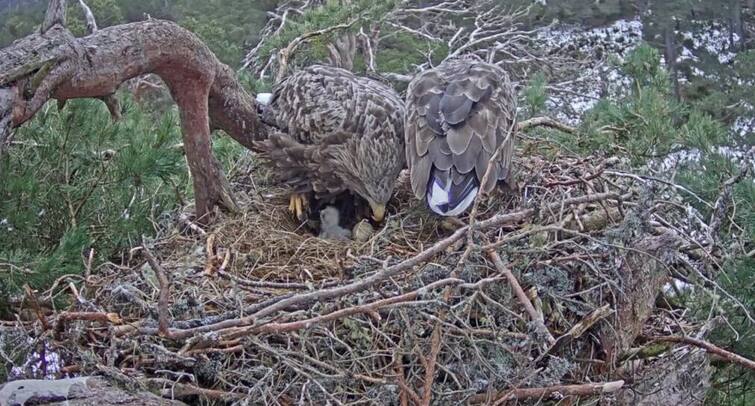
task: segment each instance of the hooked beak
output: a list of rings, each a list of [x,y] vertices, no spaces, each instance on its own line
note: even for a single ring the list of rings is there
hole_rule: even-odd
[[[385,205],[383,204],[377,204],[370,202],[370,206],[372,211],[372,219],[378,223],[383,221],[385,214]]]

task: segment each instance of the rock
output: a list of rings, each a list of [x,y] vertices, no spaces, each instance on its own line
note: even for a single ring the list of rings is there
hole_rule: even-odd
[[[177,406],[186,405],[182,402],[162,398],[150,392],[145,391],[133,393],[129,393],[109,383],[105,379],[98,377],[79,377],[56,380],[17,380],[6,383],[0,387],[0,406],[22,406],[28,404],[40,405],[93,406],[140,405],[148,406],[169,405]]]

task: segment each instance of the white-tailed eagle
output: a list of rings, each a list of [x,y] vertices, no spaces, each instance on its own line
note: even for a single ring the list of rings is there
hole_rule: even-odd
[[[267,139],[259,143],[281,180],[292,187],[294,192],[290,199],[290,209],[301,220],[306,211],[305,195],[312,192],[318,200],[332,198],[348,190],[369,202],[374,220],[382,221],[387,203],[393,192],[396,180],[405,163],[404,132],[405,107],[403,101],[392,88],[376,80],[358,76],[346,70],[330,66],[314,65],[295,72],[274,86],[272,96],[258,95],[258,101],[270,101],[262,110],[263,121],[277,128]]]
[[[418,74],[410,83],[407,91],[406,158],[410,169],[412,189],[417,199],[425,199],[430,208],[436,213],[445,216],[456,216],[468,209],[479,191],[490,192],[499,181],[506,180],[510,173],[514,143],[517,103],[515,91],[506,72],[497,66],[470,55],[444,61],[438,66]],[[491,160],[498,148],[502,150],[493,164],[491,173],[484,185],[480,184]]]

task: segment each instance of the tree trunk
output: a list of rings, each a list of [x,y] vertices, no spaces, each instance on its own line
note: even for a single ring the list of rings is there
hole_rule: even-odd
[[[673,84],[674,95],[677,100],[681,100],[681,96],[676,59],[677,58],[676,53],[675,34],[673,28],[669,27],[664,30],[665,54],[665,59],[671,73],[671,77]]]
[[[668,265],[656,258],[663,258],[667,253],[675,251],[681,245],[678,238],[672,231],[658,236],[647,236],[632,245],[632,251],[627,253],[623,262],[618,271],[620,279],[619,283],[624,294],[617,296],[616,311],[616,323],[612,323],[613,326],[621,326],[621,329],[607,328],[602,332],[601,343],[606,356],[606,365],[616,365],[618,360],[632,345],[655,308],[655,301],[668,277]]]
[[[731,16],[732,28],[733,33],[738,36],[738,44],[732,44],[732,49],[736,51],[740,51],[744,50],[744,46],[746,42],[745,34],[744,29],[742,18],[742,7],[741,0],[732,0]]]
[[[221,63],[201,40],[190,32],[171,22],[154,20],[109,27],[82,38],[75,38],[59,23],[64,19],[47,17],[54,23],[49,30],[23,38],[0,52],[0,89],[0,116],[0,141],[6,138],[11,127],[17,127],[30,119],[51,98],[63,101],[74,98],[100,98],[113,95],[123,81],[149,73],[158,74],[166,84],[179,107],[185,148],[194,185],[196,198],[196,214],[200,221],[208,222],[214,207],[218,206],[232,210],[237,209],[228,184],[211,150],[210,128],[222,129],[247,148],[252,148],[253,140],[265,138],[264,129],[259,122],[253,97],[244,90],[229,67]],[[12,112],[10,125],[6,124],[9,108]],[[15,95],[9,103],[8,93]]]

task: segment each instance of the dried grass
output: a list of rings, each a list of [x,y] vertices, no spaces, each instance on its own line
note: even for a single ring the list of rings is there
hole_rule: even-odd
[[[638,335],[627,337],[626,313],[644,305],[633,292],[640,286],[658,292],[671,273],[685,273],[684,257],[707,273],[718,263],[703,220],[695,217],[671,185],[648,181],[625,170],[622,160],[551,155],[549,145],[527,140],[518,160],[515,193],[498,192],[481,203],[475,228],[458,230],[429,213],[411,194],[407,180],[402,177],[384,226],[366,243],[323,241],[296,224],[287,211],[287,191],[270,179],[269,173],[249,159],[233,179],[245,211],[223,216],[202,235],[173,218],[149,246],[169,278],[169,331],[158,332],[159,279],[137,248],[120,264],[104,264],[82,283],[74,280],[80,295],[65,311],[113,313],[120,319],[109,322],[65,319],[55,331],[43,331],[37,322],[16,325],[32,337],[41,338],[64,359],[65,369],[80,374],[103,373],[126,382],[144,384],[190,402],[202,397],[243,404],[341,403],[354,404],[457,404],[464,401],[491,402],[502,397],[523,399],[555,396],[552,385],[585,384],[574,389],[555,389],[584,396],[599,390],[607,400],[622,386],[613,379],[633,376],[624,359]],[[648,318],[635,320],[640,332],[664,333],[695,330],[681,310],[658,310],[650,303]],[[504,274],[510,269],[533,305],[535,317],[525,311]],[[640,245],[669,234],[673,243],[651,247],[654,252],[641,252]],[[67,283],[60,283],[44,297],[72,295]],[[498,267],[485,252],[488,248],[503,259]],[[61,309],[51,317],[62,318]]]

